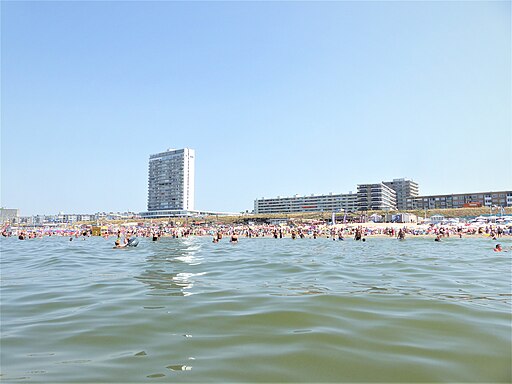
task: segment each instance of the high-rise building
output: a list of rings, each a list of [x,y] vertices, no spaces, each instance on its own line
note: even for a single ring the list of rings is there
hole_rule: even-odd
[[[150,155],[149,164],[148,191],[148,211],[162,211],[175,210],[190,211],[194,209],[194,187],[195,165],[195,152],[193,149],[185,148],[183,149],[169,149],[164,152]]]
[[[418,184],[412,180],[408,180],[404,178],[399,178],[392,181],[382,183],[391,188],[395,191],[396,195],[396,204],[398,210],[403,210],[407,209],[407,198],[414,198],[418,196],[419,192]]]
[[[383,183],[377,183],[375,184],[361,184],[357,185],[357,200],[358,210],[362,211],[369,210],[396,210],[396,193],[394,190]]]

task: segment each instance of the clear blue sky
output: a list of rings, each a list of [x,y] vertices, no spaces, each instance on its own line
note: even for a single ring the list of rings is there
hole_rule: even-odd
[[[20,209],[22,215],[111,211],[146,211],[148,155],[172,148],[190,147],[196,150],[196,208],[223,211],[252,210],[254,198],[355,191],[357,184],[407,177],[419,182],[421,194],[456,193],[512,189],[511,36],[511,2],[67,2],[1,2],[1,205]]]

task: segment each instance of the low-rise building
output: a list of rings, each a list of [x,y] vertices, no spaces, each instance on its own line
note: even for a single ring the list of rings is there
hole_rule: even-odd
[[[157,210],[142,212],[139,213],[139,217],[146,219],[166,218],[177,217],[193,217],[216,216],[235,216],[240,215],[240,213],[226,212],[209,211],[191,210],[172,210],[166,209],[164,210]]]
[[[479,206],[494,207],[512,207],[512,191],[499,191],[495,192],[491,191],[489,192],[470,193],[450,194],[436,195],[420,196],[408,198],[406,204],[408,209],[449,209],[469,207]]]
[[[6,222],[10,222],[12,223],[16,221],[16,220],[19,216],[19,209],[14,209],[0,208],[0,225]]]
[[[345,194],[335,194],[332,193],[324,195],[314,195],[305,196],[297,195],[290,197],[262,198],[254,201],[254,214],[289,213],[318,212],[320,211],[331,212],[353,212],[357,210],[357,195],[353,193]]]

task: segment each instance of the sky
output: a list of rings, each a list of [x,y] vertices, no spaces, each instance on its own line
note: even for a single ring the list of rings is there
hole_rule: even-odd
[[[235,212],[252,210],[255,199],[264,197],[355,192],[358,184],[409,178],[419,183],[420,195],[512,190],[511,1],[470,2],[239,2],[1,1],[1,206],[20,209],[21,215],[131,211],[146,211],[149,155],[171,148],[192,148],[196,150],[195,209]]]

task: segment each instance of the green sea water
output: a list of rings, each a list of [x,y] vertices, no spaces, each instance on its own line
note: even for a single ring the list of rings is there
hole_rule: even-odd
[[[241,238],[239,244],[231,244],[225,239],[216,245],[208,238],[164,238],[156,243],[142,238],[137,248],[113,250],[113,239],[93,238],[69,240],[60,236],[22,241],[9,237],[1,240],[1,334],[0,365],[2,382],[386,382],[512,382],[511,252],[492,252],[494,244],[487,239],[450,239],[437,243],[430,239],[408,237],[406,241],[371,237],[364,243],[351,240],[307,239]],[[500,241],[510,249],[512,239]]]

